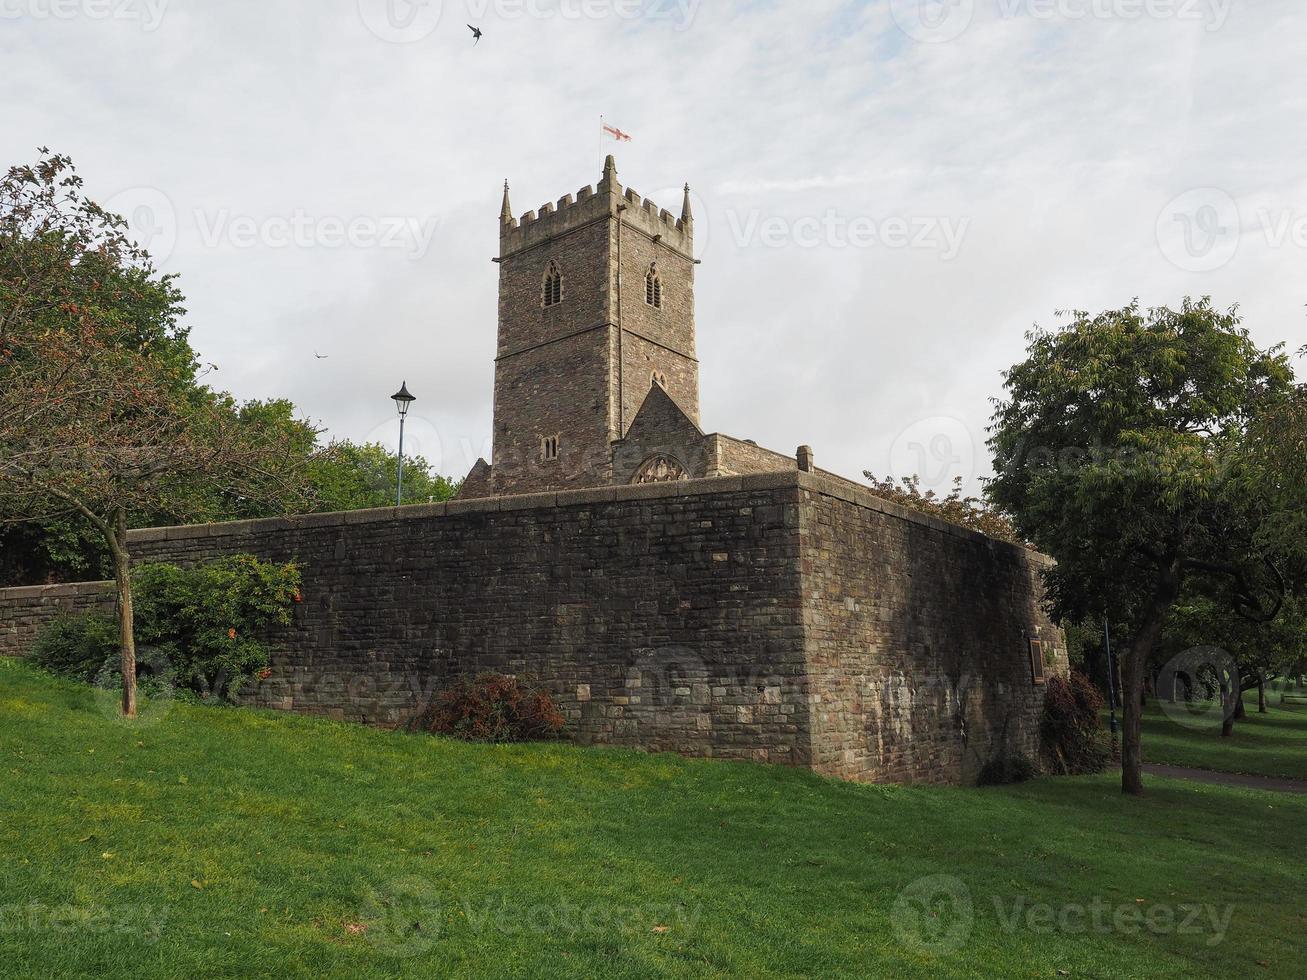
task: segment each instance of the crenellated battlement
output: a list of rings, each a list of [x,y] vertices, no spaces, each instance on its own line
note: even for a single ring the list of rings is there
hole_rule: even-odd
[[[528,249],[600,219],[621,216],[623,222],[689,256],[693,251],[693,218],[690,212],[688,186],[681,217],[643,197],[632,188],[623,188],[618,181],[614,159],[609,155],[599,185],[582,187],[575,195],[568,193],[555,202],[547,202],[535,210],[525,212],[520,218],[514,218],[509,199],[509,189],[506,181],[501,219],[501,258]]]

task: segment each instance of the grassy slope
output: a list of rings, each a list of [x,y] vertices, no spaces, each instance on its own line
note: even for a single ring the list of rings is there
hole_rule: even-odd
[[[1201,727],[1189,727],[1168,717],[1157,700],[1150,700],[1143,717],[1143,753],[1146,761],[1221,771],[1307,779],[1307,706],[1280,706],[1278,693],[1269,699],[1270,713],[1263,715],[1256,710],[1256,694],[1246,698],[1248,711],[1246,719],[1237,721],[1231,737],[1221,738],[1219,717],[1212,723],[1196,722]]]
[[[154,727],[132,730],[100,713],[89,691],[0,660],[0,975],[61,975],[604,976],[804,975],[1073,977],[1299,975],[1307,898],[1307,861],[1295,847],[1307,819],[1307,799],[1156,780],[1145,800],[1124,800],[1111,777],[1041,781],[1014,788],[975,790],[860,786],[825,780],[801,771],[565,746],[480,747],[285,715],[177,706]],[[1049,935],[1023,927],[1004,932],[994,905],[1019,899],[1056,904],[1234,904],[1227,938],[1170,934]],[[915,878],[955,874],[971,890],[975,928],[958,951],[940,957],[902,944],[890,923],[896,895]],[[13,906],[106,910],[112,929],[25,927]],[[630,908],[626,927],[611,927],[610,913]],[[387,956],[390,942],[415,955]]]

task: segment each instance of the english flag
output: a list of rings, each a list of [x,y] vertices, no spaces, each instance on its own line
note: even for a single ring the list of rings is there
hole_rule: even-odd
[[[603,133],[618,142],[630,142],[632,137],[618,128],[602,123]]]

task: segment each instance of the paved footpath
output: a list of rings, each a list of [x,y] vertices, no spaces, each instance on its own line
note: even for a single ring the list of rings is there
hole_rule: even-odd
[[[1238,788],[1244,788],[1302,794],[1307,794],[1307,780],[1230,773],[1166,765],[1144,764],[1142,768],[1146,774],[1174,778],[1191,780],[1206,783]]]

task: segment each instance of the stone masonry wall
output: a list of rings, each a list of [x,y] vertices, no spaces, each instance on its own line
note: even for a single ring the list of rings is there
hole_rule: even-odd
[[[19,657],[27,655],[36,636],[45,625],[62,615],[77,615],[94,612],[112,615],[115,610],[113,582],[92,582],[71,584],[0,589],[0,656]]]
[[[1004,750],[1035,756],[1041,689],[1031,675],[1029,639],[1044,640],[1049,674],[1066,671],[1065,642],[1039,607],[1041,556],[902,508],[846,481],[794,470],[759,475],[481,499],[420,507],[131,532],[134,560],[192,562],[239,552],[302,563],[305,585],[294,625],[274,639],[273,677],[247,693],[247,703],[384,725],[400,724],[452,678],[487,671],[511,673],[552,692],[576,741],[809,766],[828,775],[870,781],[973,782],[982,764]],[[61,609],[113,608],[107,583],[0,591],[0,653],[21,654],[39,626]]]
[[[1067,672],[1065,639],[1040,608],[1042,555],[900,507],[840,480],[804,475],[800,526],[810,681],[813,767],[823,773],[857,780],[974,783],[983,764],[1001,753],[1019,753],[1038,762],[1038,725],[1044,686],[1035,682],[1030,656],[1030,639],[1044,640],[1047,674]]]
[[[521,353],[496,365],[493,487],[496,494],[503,495],[550,489],[565,489],[608,484],[611,479],[611,456],[606,406],[609,351],[607,330],[590,331]],[[544,437],[558,437],[558,458],[543,460],[541,442]]]
[[[506,228],[499,271],[499,322],[494,391],[493,476],[495,492],[501,495],[607,483],[608,446],[615,433],[610,415],[610,336],[607,211],[598,198],[573,207],[586,215],[597,206],[596,218],[558,230],[558,237],[535,238],[535,230],[563,220],[557,212],[546,222],[527,223],[525,233]],[[559,305],[543,306],[543,277],[551,261],[561,269],[563,298]],[[541,438],[559,436],[561,459],[548,461],[541,459]],[[530,245],[512,253],[510,240],[531,232]]]
[[[740,475],[798,469],[796,458],[761,447],[754,443],[718,434],[708,436],[710,453],[713,457],[712,475]]]
[[[699,364],[696,358],[694,287],[694,265],[691,257],[682,254],[664,240],[655,242],[633,221],[620,223],[621,242],[611,259],[616,273],[620,254],[621,296],[621,363],[614,366],[621,380],[621,416],[624,436],[646,397],[655,370],[665,378],[665,388],[696,425],[700,416]],[[656,261],[662,288],[662,306],[657,308],[647,304],[646,279],[651,266]]]
[[[649,392],[639,414],[628,430],[626,437],[612,445],[612,474],[615,485],[631,483],[642,464],[654,455],[661,454],[679,461],[690,478],[720,475],[709,472],[712,462],[708,449],[708,441],[661,386],[653,386]]]
[[[304,597],[295,625],[275,644],[274,675],[249,698],[252,703],[381,724],[400,724],[429,696],[457,676],[489,671],[512,673],[553,693],[577,741],[807,765],[806,706],[779,698],[780,684],[803,673],[803,627],[799,600],[797,488],[792,481],[758,478],[536,494],[393,510],[134,532],[130,543],[136,560],[191,562],[234,551],[303,563]]]

